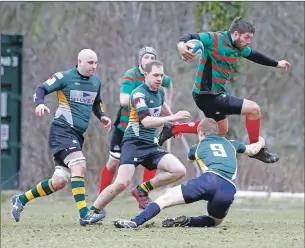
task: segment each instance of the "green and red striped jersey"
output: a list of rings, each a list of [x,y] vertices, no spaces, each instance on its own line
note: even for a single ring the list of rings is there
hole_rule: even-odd
[[[237,62],[237,58],[241,56],[246,58],[251,52],[251,48],[247,46],[242,50],[236,49],[233,45],[229,32],[225,31],[226,32],[209,32],[199,33],[200,40],[204,46],[204,50],[199,61],[194,84],[193,87],[193,92],[200,94],[226,94],[226,82],[230,75],[231,71],[233,67]]]

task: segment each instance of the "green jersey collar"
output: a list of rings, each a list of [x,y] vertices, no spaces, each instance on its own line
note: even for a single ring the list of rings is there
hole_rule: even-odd
[[[89,79],[90,77],[82,75],[82,73],[81,75],[77,69],[77,65],[73,67],[72,70],[72,71],[76,73],[80,76],[85,79]]]
[[[158,92],[158,90],[154,91],[150,90],[148,84],[147,86],[146,82],[144,82],[143,87],[148,91],[154,94],[157,94]]]

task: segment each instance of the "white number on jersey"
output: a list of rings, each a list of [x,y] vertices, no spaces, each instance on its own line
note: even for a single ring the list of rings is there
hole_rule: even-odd
[[[222,144],[210,144],[210,147],[213,152],[214,156],[221,157],[227,157],[227,155]]]

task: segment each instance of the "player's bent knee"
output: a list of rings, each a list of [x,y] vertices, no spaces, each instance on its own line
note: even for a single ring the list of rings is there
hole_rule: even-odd
[[[119,193],[123,191],[127,188],[130,183],[130,181],[128,180],[125,182],[121,182],[116,184],[116,191]]]
[[[111,157],[109,157],[109,159],[106,165],[107,168],[109,172],[114,173],[117,169],[119,166],[119,164],[120,160],[114,159]]]
[[[181,166],[177,167],[176,171],[174,173],[176,178],[179,179],[180,179],[186,175],[186,171],[185,167],[181,164]]]
[[[213,218],[215,222],[215,226],[214,224],[215,227],[221,224],[224,220],[224,218],[220,219],[216,218],[213,217]]]
[[[260,108],[258,104],[254,102],[253,103],[253,109],[251,115],[259,116],[260,114]]]
[[[220,136],[225,136],[227,134],[228,130],[227,128],[221,128],[223,129],[219,129],[218,134]]]
[[[55,169],[54,173],[52,177],[52,185],[53,187],[56,191],[61,189],[65,187],[68,181],[70,180],[71,174],[68,168],[66,168],[62,166],[56,166]]]

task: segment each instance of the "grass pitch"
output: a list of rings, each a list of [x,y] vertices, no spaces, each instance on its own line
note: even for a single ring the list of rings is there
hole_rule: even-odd
[[[244,200],[236,199],[224,223],[216,228],[161,228],[161,221],[167,217],[174,217],[182,214],[192,216],[206,214],[206,202],[200,202],[182,206],[178,206],[163,210],[160,214],[138,230],[124,229],[118,229],[113,226],[111,221],[117,218],[129,219],[140,212],[135,201],[132,197],[119,197],[107,207],[107,217],[101,223],[84,227],[80,226],[78,220],[78,212],[72,196],[55,195],[44,198],[37,199],[27,205],[21,215],[20,223],[15,223],[10,215],[11,205],[9,201],[13,193],[1,193],[1,248],[49,248],[87,248],[96,247],[117,248],[132,247],[147,248],[151,247],[170,248],[184,247],[235,248],[252,248],[265,247],[269,248],[304,247],[304,200],[290,200],[252,199]],[[93,195],[87,202],[92,203]]]

